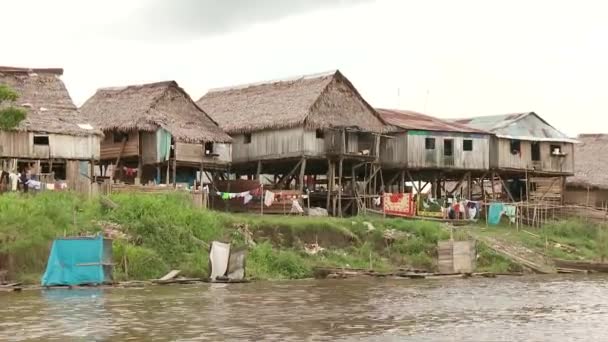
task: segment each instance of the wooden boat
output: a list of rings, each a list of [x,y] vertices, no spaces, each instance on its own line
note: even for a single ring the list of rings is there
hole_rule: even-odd
[[[557,268],[576,270],[590,271],[599,272],[608,272],[608,263],[597,262],[587,261],[565,260],[561,259],[554,259],[554,262]]]

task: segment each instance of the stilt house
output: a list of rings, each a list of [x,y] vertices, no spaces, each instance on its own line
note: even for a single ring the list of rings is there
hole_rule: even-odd
[[[61,180],[68,180],[68,185],[71,189],[75,188],[81,172],[84,177],[90,176],[89,163],[100,158],[99,143],[103,136],[102,132],[93,128],[86,119],[79,116],[78,111],[60,77],[63,73],[63,69],[49,69],[0,67],[0,84],[8,86],[17,92],[19,96],[15,103],[4,103],[26,110],[26,118],[15,129],[8,131],[0,131],[0,157],[2,169],[14,172],[26,165],[35,165],[33,174],[44,175]],[[51,181],[48,177],[44,181]]]
[[[383,170],[387,175],[388,185],[399,184],[399,190],[403,191],[404,181],[411,182],[416,189],[418,180],[434,184],[444,181],[470,181],[472,177],[479,177],[488,172],[489,168],[489,159],[490,133],[464,125],[443,120],[427,115],[411,111],[383,109],[376,109],[387,124],[392,138],[384,139],[381,150],[380,158]]]
[[[532,112],[514,114],[487,116],[456,120],[456,122],[493,133],[490,143],[489,158],[493,176],[512,179],[526,180],[530,183],[517,189],[516,183],[512,182],[510,198],[517,198],[517,193],[528,194],[527,198],[533,201],[550,202],[561,202],[565,177],[574,175],[574,145],[577,141],[569,137],[552,126],[537,114]]]
[[[197,102],[233,139],[233,170],[243,175],[258,176],[262,173],[274,175],[273,187],[284,187],[294,179],[302,191],[305,176],[313,176],[313,184],[320,185],[322,176],[317,179],[317,175],[327,175],[323,189],[328,190],[327,201],[328,208],[331,194],[337,193],[335,200],[342,195],[337,189],[342,189],[344,178],[348,177],[352,185],[358,180],[367,179],[368,186],[370,176],[378,166],[380,135],[384,128],[384,124],[375,111],[361,96],[350,81],[339,70],[327,73],[304,76],[296,78],[211,90]],[[310,184],[309,189],[316,187]],[[365,169],[368,176],[363,175]],[[342,205],[338,203],[338,211]]]
[[[574,204],[598,207],[603,208],[608,205],[608,154],[605,152],[608,147],[608,134],[581,134],[576,138],[580,143],[575,145],[574,152],[576,156],[576,160],[574,176],[567,178],[565,197],[565,203]]]
[[[124,182],[189,183],[194,184],[201,170],[226,170],[231,160],[231,138],[219,128],[215,122],[193,102],[189,95],[173,81],[136,85],[124,87],[99,89],[81,108],[81,114],[105,132],[105,138],[101,143],[101,162],[104,166],[117,165],[116,170],[103,176],[119,178]]]

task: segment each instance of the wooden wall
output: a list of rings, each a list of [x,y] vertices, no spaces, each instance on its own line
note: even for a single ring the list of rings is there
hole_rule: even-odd
[[[159,158],[157,148],[157,137],[156,132],[140,132],[140,140],[141,146],[140,146],[142,157],[142,163],[145,165],[151,165],[155,164],[159,162]]]
[[[178,161],[185,162],[200,163],[203,151],[203,144],[177,143],[176,145],[176,158]],[[231,144],[214,143],[214,153],[220,155],[217,157],[205,157],[205,163],[212,163],[227,164],[231,162]]]
[[[100,156],[100,137],[96,136],[76,136],[56,134],[40,134],[29,132],[12,132],[0,131],[0,157],[26,158],[29,159],[48,159],[52,158],[59,159],[78,159],[83,160],[98,159]],[[34,145],[34,136],[44,136],[48,137],[48,145]]]
[[[101,159],[104,160],[113,159],[115,160],[119,155],[122,144],[121,142],[114,142],[114,136],[112,131],[106,131],[104,140],[101,143]],[[137,157],[139,154],[139,134],[137,130],[133,130],[129,132],[129,133],[127,142],[121,158],[130,157]]]
[[[574,147],[572,143],[554,142],[540,142],[540,161],[532,161],[532,142],[528,141],[520,140],[521,154],[513,154],[511,150],[511,139],[499,138],[494,140],[494,144],[496,144],[497,158],[493,159],[493,167],[498,168],[520,169],[523,170],[527,169],[532,170],[550,172],[573,173],[574,169]],[[555,156],[551,154],[551,145],[556,145],[560,146],[565,156]]]
[[[232,136],[233,138],[232,156],[233,162],[243,162],[272,159],[277,159],[304,155],[311,156],[316,156],[323,155],[325,146],[323,139],[317,139],[315,130],[305,130],[301,127],[285,129],[260,131],[251,133],[251,143],[244,143],[245,136],[241,134]]]
[[[564,202],[567,204],[581,205],[585,206],[587,205],[601,208],[608,205],[608,190],[600,189],[594,189],[587,191],[586,189],[576,188],[569,188],[567,187],[564,193]]]
[[[382,138],[381,146],[380,151],[380,160],[383,168],[401,168],[407,166],[407,134],[403,133],[393,135],[393,138]]]
[[[423,131],[409,131],[407,134],[407,151],[406,160],[408,168],[448,168],[472,170],[485,170],[489,169],[489,136],[481,135],[473,135],[454,133],[447,133]],[[453,140],[453,150],[452,157],[448,157],[444,156],[444,141],[449,139]],[[463,144],[464,140],[472,140],[473,146],[472,151],[463,151]],[[426,138],[435,138],[435,149],[427,149],[425,144]]]

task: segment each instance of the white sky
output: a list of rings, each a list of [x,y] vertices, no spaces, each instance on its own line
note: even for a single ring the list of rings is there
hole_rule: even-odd
[[[442,117],[463,117],[529,111],[535,111],[559,129],[569,134],[608,132],[608,18],[608,5],[598,1],[481,1],[331,0],[336,4],[328,5],[320,0],[277,1],[215,0],[131,0],[23,0],[2,2],[0,65],[35,67],[61,67],[65,69],[64,79],[76,103],[81,105],[97,88],[174,79],[196,100],[211,88],[339,69],[346,75],[373,106],[415,110]]]

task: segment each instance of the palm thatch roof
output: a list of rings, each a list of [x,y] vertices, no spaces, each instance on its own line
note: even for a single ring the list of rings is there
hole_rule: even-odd
[[[574,145],[575,149],[575,167],[574,176],[567,179],[567,187],[576,188],[591,188],[608,189],[608,155],[606,151],[608,148],[608,134],[580,134],[577,139],[580,143]]]
[[[373,132],[382,132],[385,124],[375,111],[362,97],[349,80],[336,70],[328,73],[310,75],[289,79],[211,90],[197,102],[227,132],[231,134],[273,129],[287,128],[301,126],[312,129],[325,129],[335,127],[346,127]]]
[[[93,129],[86,120],[82,120],[65,86],[60,77],[63,73],[63,69],[32,69],[0,66],[0,84],[7,85],[18,93],[19,97],[15,103],[6,103],[1,106],[12,105],[23,109],[27,112],[26,117],[14,130],[21,131],[30,131],[34,132],[83,136],[88,135],[102,135],[101,131]]]
[[[115,88],[106,88],[100,89],[89,99],[84,103],[80,110],[83,116],[92,121],[98,127],[105,131],[113,130],[122,131],[138,130],[152,132],[162,128],[168,131],[177,140],[181,142],[197,143],[204,142],[231,142],[231,138],[218,127],[217,123],[206,114],[175,81],[167,81],[155,83]]]
[[[519,113],[499,115],[483,116],[465,119],[451,120],[455,122],[493,133],[500,138],[539,141],[564,142],[576,143],[576,139],[572,139],[549,124],[549,123],[534,112]]]
[[[486,134],[490,134],[482,130],[476,129],[466,125],[441,119],[428,115],[412,111],[405,110],[385,109],[376,108],[376,110],[384,120],[388,124],[403,130],[420,130],[442,132],[463,133]]]

